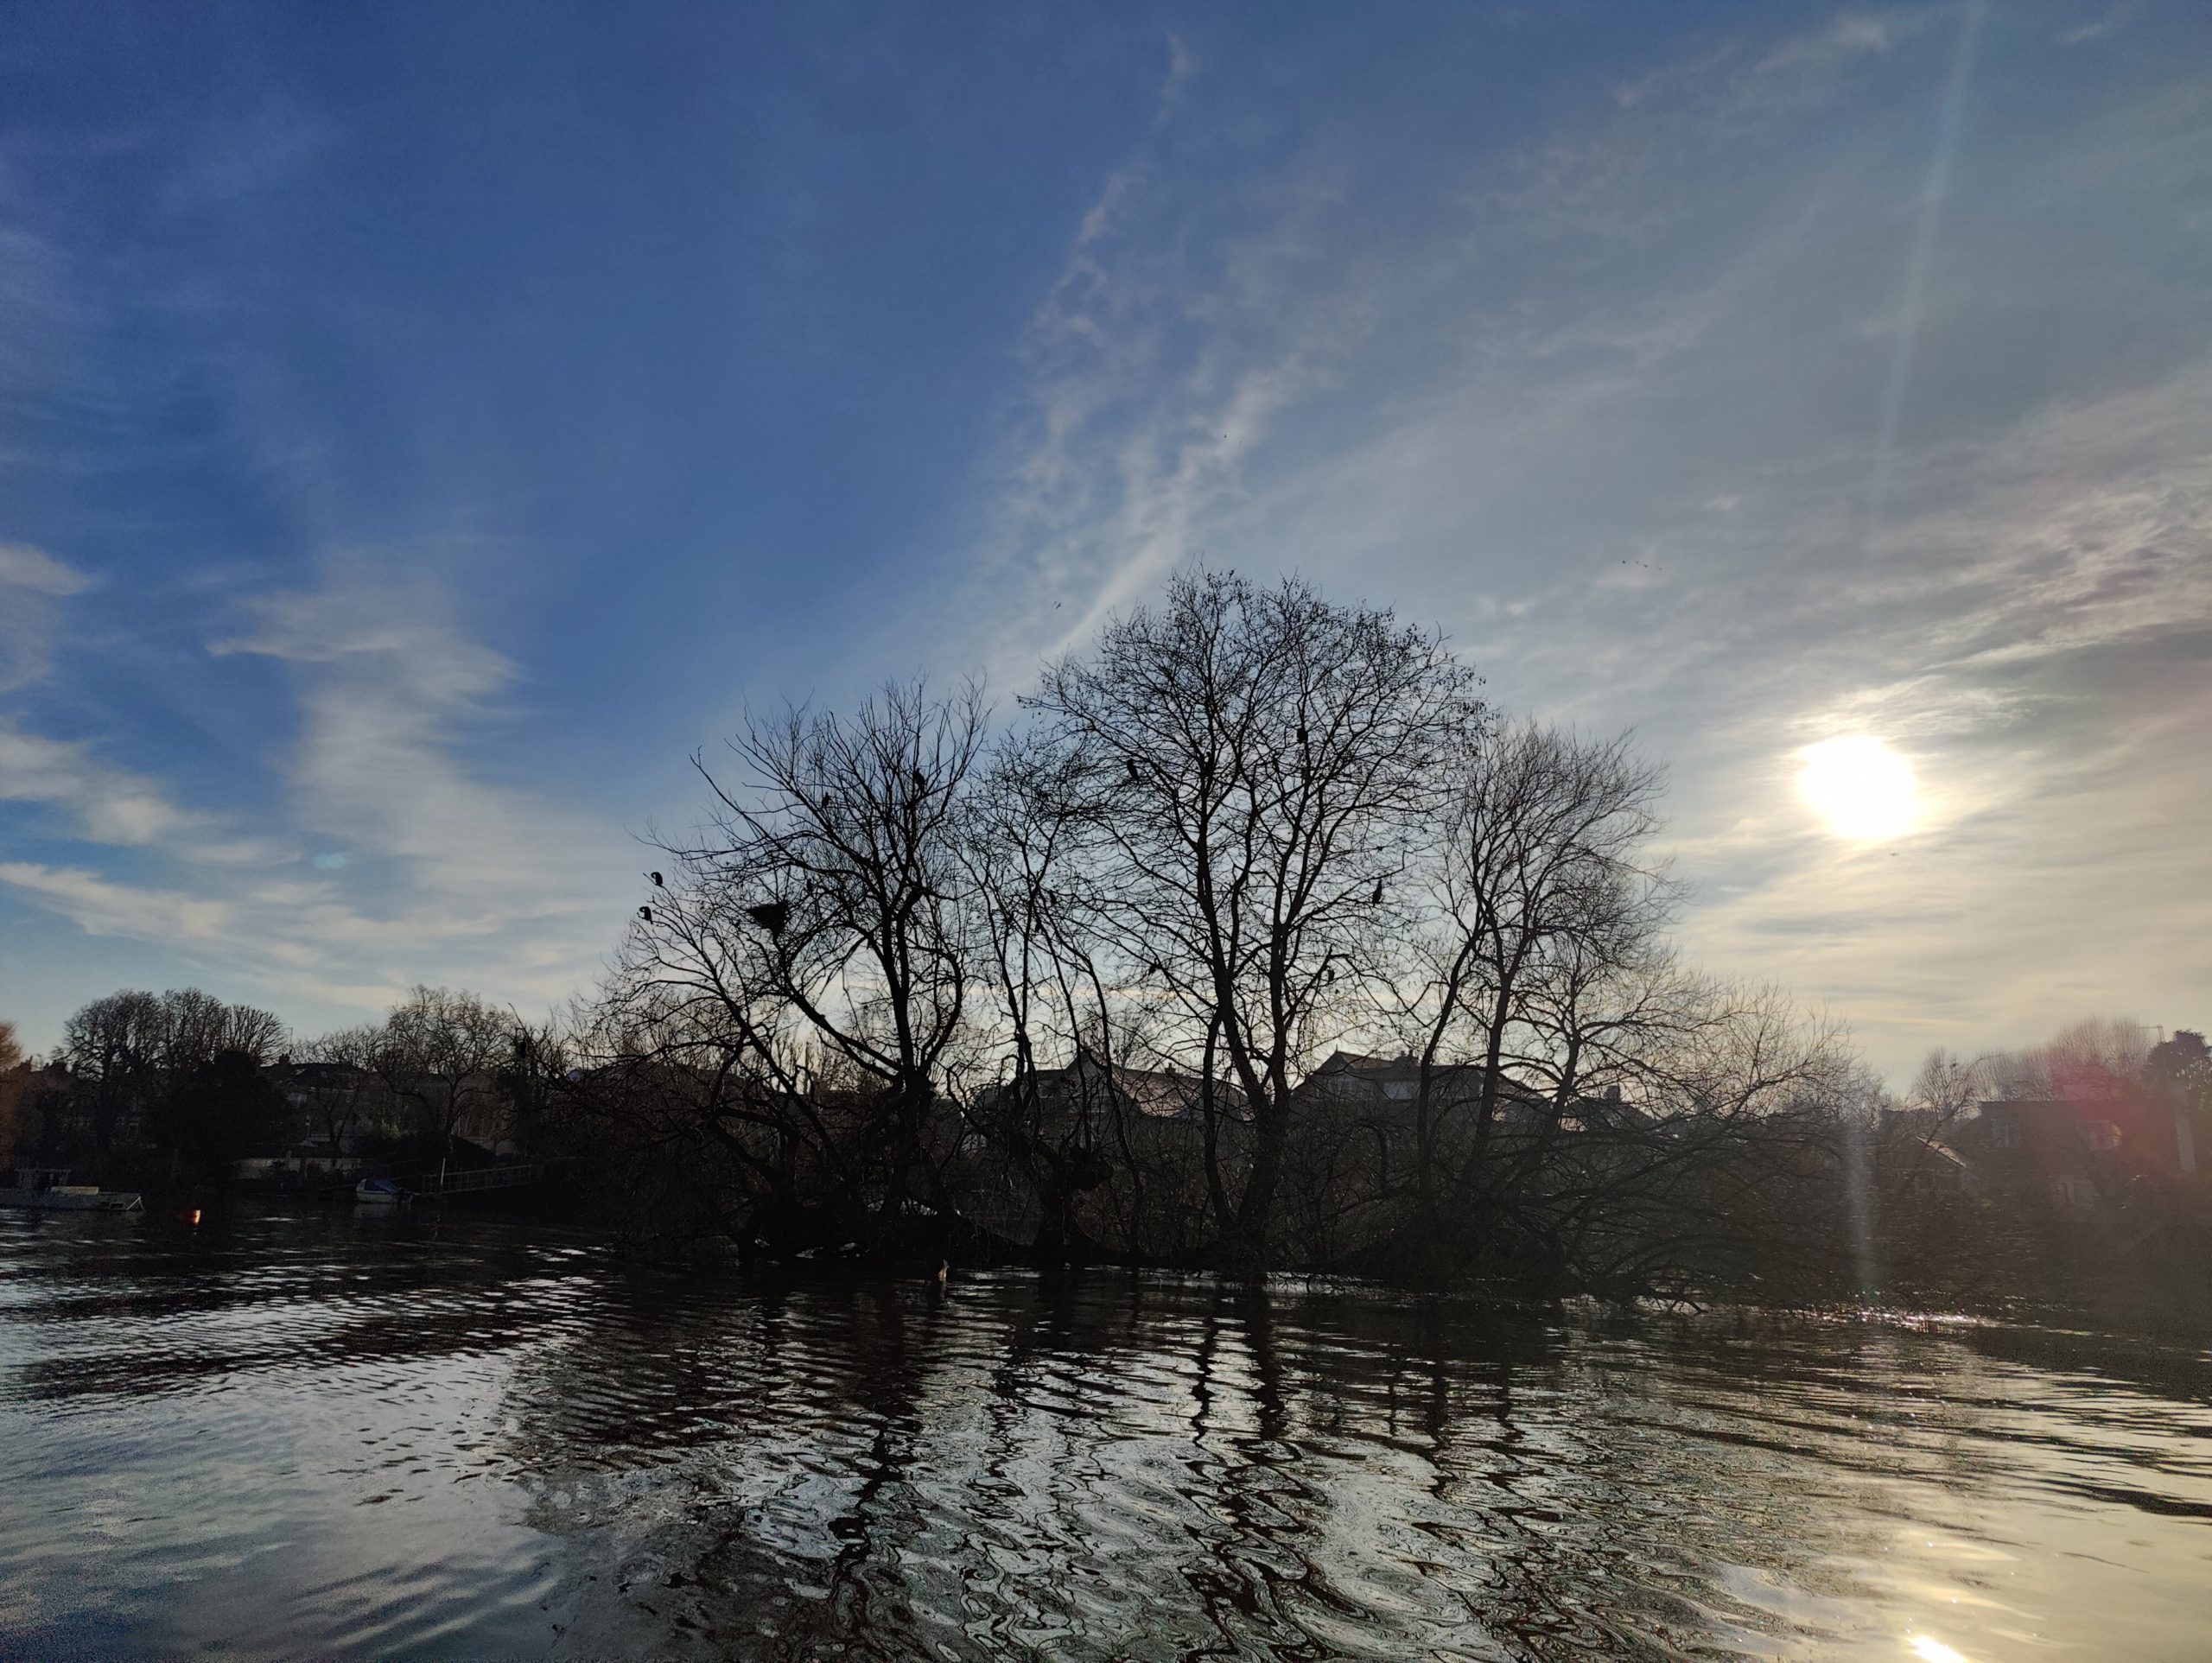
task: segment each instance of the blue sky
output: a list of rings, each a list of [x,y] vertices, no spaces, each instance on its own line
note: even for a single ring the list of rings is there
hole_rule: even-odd
[[[587,982],[633,903],[644,832],[696,811],[686,761],[751,701],[849,699],[886,675],[982,665],[1008,701],[1039,661],[1192,559],[1309,576],[1445,626],[1510,707],[1640,735],[1672,768],[1669,844],[1699,896],[1684,935],[1712,968],[1781,981],[1847,1021],[1893,1076],[1934,1043],[1978,1050],[2101,1009],[2176,1026],[2212,1010],[2212,10],[2193,4],[1491,6],[13,7],[0,48],[0,1010],[43,1047],[77,1003],[121,985],[199,984],[315,1028],[370,1015],[411,981],[449,981],[538,1010]],[[1834,734],[1874,734],[1912,761],[1923,797],[1913,834],[1873,845],[1832,836],[1795,791],[1799,752]]]

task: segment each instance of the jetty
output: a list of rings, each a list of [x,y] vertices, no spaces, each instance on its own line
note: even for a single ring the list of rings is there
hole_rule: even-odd
[[[69,1184],[70,1170],[60,1168],[17,1169],[12,1187],[0,1188],[0,1206],[42,1210],[124,1213],[143,1210],[143,1196],[137,1191],[108,1191],[97,1185],[79,1185]]]

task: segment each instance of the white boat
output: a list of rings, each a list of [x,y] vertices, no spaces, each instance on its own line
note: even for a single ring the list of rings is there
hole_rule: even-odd
[[[357,1203],[375,1206],[398,1206],[405,1203],[409,1197],[408,1193],[394,1180],[388,1178],[365,1178],[357,1184],[354,1193]]]

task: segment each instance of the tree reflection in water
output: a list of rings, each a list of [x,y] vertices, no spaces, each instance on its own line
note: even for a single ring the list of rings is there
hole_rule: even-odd
[[[162,1656],[217,1644],[251,1653],[928,1658],[1960,1656],[1982,1663],[2035,1644],[2154,1659],[2198,1657],[2203,1529],[2212,1520],[2212,1393],[2199,1353],[2145,1341],[1935,1321],[1513,1315],[1367,1291],[1112,1276],[799,1280],[626,1267],[598,1242],[451,1223],[271,1219],[165,1235],[158,1221],[0,1231],[0,1649]]]
[[[520,1452],[568,1474],[567,1503],[543,1507],[546,1528],[586,1530],[622,1566],[632,1606],[711,1650],[796,1659],[841,1643],[869,1655],[1364,1657],[1764,1654],[1878,1632],[1891,1655],[1908,1635],[1889,1569],[1901,1526],[1955,1535],[1973,1508],[1920,1509],[1949,1488],[2000,1488],[2018,1477],[2018,1387],[1976,1366],[1974,1328],[1933,1332],[1747,1318],[1566,1323],[1359,1292],[1257,1291],[1201,1280],[1005,1277],[957,1281],[948,1297],[926,1284],[759,1284],[736,1299],[636,1286],[517,1378]],[[668,1481],[575,1476],[606,1453],[648,1451],[682,1471],[688,1505],[671,1512]],[[2018,1579],[2017,1557],[1970,1562],[1956,1578],[1974,1599]],[[2083,1447],[2049,1425],[2029,1435],[2056,1457]]]

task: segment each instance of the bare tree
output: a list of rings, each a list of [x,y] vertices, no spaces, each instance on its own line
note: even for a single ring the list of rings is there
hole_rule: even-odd
[[[675,872],[661,875],[630,931],[612,992],[610,1019],[632,1067],[646,1066],[693,1102],[706,1133],[779,1203],[796,1203],[797,1165],[803,1149],[846,1216],[871,1209],[883,1228],[908,1215],[910,1202],[942,1204],[935,1140],[944,1069],[965,1015],[970,931],[960,883],[959,847],[969,783],[983,744],[986,714],[980,688],[971,683],[937,699],[919,682],[892,686],[850,718],[791,710],[775,721],[750,720],[732,743],[740,778],[728,783],[699,764],[717,804],[710,829],[696,841],[663,846]]]
[[[1480,1125],[1492,1123],[1502,1064],[1515,1056],[1555,1076],[1560,1093],[1571,1095],[1599,1059],[1590,1054],[1593,1027],[1582,1019],[1589,996],[1633,973],[1651,969],[1650,948],[1675,900],[1672,890],[1643,847],[1656,822],[1660,771],[1632,753],[1626,736],[1595,742],[1531,724],[1517,724],[1493,735],[1469,759],[1447,817],[1440,897],[1458,940],[1440,1019],[1448,1029],[1455,1003],[1471,1018],[1484,1073]]]
[[[119,1139],[147,1133],[149,1112],[168,1110],[171,1098],[226,1053],[239,1053],[245,1069],[264,1063],[283,1031],[271,1013],[226,1003],[194,987],[156,993],[129,989],[92,1001],[70,1016],[65,1026],[62,1052],[74,1076],[73,1096],[89,1110],[90,1138],[94,1152],[104,1160]]]
[[[537,1153],[539,1139],[552,1119],[557,1101],[568,1092],[575,1056],[569,1026],[557,1016],[538,1023],[527,1022],[511,1010],[509,1027],[510,1057],[503,1077],[506,1097],[513,1115],[510,1129],[518,1147],[526,1154]]]
[[[1046,739],[1063,755],[1069,808],[1084,828],[1085,913],[1127,980],[1156,988],[1179,1015],[1182,1049],[1199,1063],[1210,1133],[1219,1108],[1210,1088],[1218,1070],[1233,1082],[1250,1122],[1250,1157],[1236,1192],[1209,1153],[1210,1188],[1239,1261],[1265,1263],[1295,1078],[1338,1013],[1438,793],[1440,768],[1475,720],[1473,680],[1434,635],[1400,624],[1389,611],[1332,605],[1296,578],[1264,591],[1230,573],[1201,573],[1173,580],[1163,603],[1109,623],[1094,653],[1052,664],[1029,706]]]
[[[1926,1056],[1906,1096],[1906,1106],[1925,1118],[1928,1137],[1941,1137],[1969,1115],[1990,1089],[1988,1058],[1966,1059],[1939,1047]]]
[[[1987,1082],[1995,1095],[2008,1098],[2096,1097],[2108,1095],[2143,1078],[2154,1043],[2148,1026],[2127,1018],[2088,1017],[2072,1022],[2040,1046],[1995,1052],[1986,1059]]]
[[[282,1020],[271,1012],[245,1005],[226,1005],[218,1031],[218,1050],[232,1051],[251,1057],[257,1064],[265,1065],[276,1058],[287,1043],[287,1030]]]
[[[122,1131],[134,1127],[162,1085],[162,1070],[168,1046],[168,1025],[161,999],[151,993],[127,989],[87,1003],[65,1021],[63,1054],[89,1101],[92,1145],[105,1158]]]
[[[987,1082],[966,1094],[969,1117],[1020,1170],[1041,1206],[1035,1249],[1048,1259],[1082,1251],[1085,1233],[1077,1216],[1077,1197],[1108,1184],[1117,1162],[1129,1182],[1132,1216],[1122,1220],[1122,1239],[1133,1250],[1142,1238],[1146,1195],[1141,1166],[1130,1144],[1126,1103],[1113,1085],[1120,1012],[1102,974],[1082,913],[1073,865],[1083,828],[1070,809],[1071,758],[1026,733],[1001,743],[969,816],[962,853],[978,943],[974,964],[988,980],[997,1019],[982,1038],[996,1060]]]
[[[1840,1032],[1770,990],[1720,983],[1685,968],[1665,940],[1679,892],[1649,853],[1661,777],[1628,743],[1490,720],[1473,676],[1436,638],[1373,607],[1332,606],[1295,579],[1263,589],[1229,574],[1196,573],[1103,631],[1093,651],[1054,663],[985,772],[981,697],[895,686],[850,719],[798,712],[744,727],[731,778],[702,767],[716,804],[707,829],[670,842],[581,1044],[596,1065],[570,1099],[606,1114],[645,1191],[683,1175],[722,1229],[780,1247],[888,1241],[908,1216],[993,1210],[1036,1221],[1039,1252],[1079,1254],[1087,1239],[1236,1265],[1375,1263],[1422,1246],[1430,1268],[1618,1292],[1755,1275],[1764,1241],[1842,1202],[1847,1137],[1880,1101]],[[1408,1057],[1316,1059],[1385,1033]],[[1834,1220],[1812,1235],[1822,1253],[1851,1233]]]
[[[285,1041],[283,1022],[271,1012],[245,1005],[231,1005],[197,988],[172,989],[161,995],[162,1064],[173,1082],[180,1081],[227,1051],[244,1055],[257,1066],[272,1061]]]
[[[320,1065],[305,1092],[308,1113],[334,1156],[348,1134],[362,1122],[376,1094],[384,1089],[378,1067],[385,1059],[383,1025],[370,1024],[327,1033],[302,1044],[294,1059],[302,1064]]]
[[[506,1014],[472,993],[418,985],[391,1013],[381,1028],[374,1056],[377,1072],[393,1098],[416,1104],[426,1132],[449,1154],[463,1120],[495,1101],[501,1089],[499,1074],[511,1052],[511,1023]]]
[[[1834,1252],[1867,1222],[1849,1169],[1881,1094],[1836,1023],[1804,1012],[1782,990],[1673,973],[1661,983],[1649,1021],[1621,1060],[1632,1067],[1633,1095],[1580,1099],[1571,1115],[1499,1133],[1494,1144],[1487,1221],[1509,1247],[1533,1256],[1516,1270],[1609,1295],[1714,1285],[1754,1286],[1769,1273],[1833,1274]]]
[[[30,1073],[17,1040],[15,1023],[0,1019],[0,1161],[13,1156],[21,1133],[21,1111]]]
[[[224,1035],[229,1011],[222,1001],[195,987],[168,990],[161,997],[162,1048],[161,1063],[173,1085],[208,1063],[224,1050]]]
[[[1510,1081],[1549,1098],[1548,1134],[1582,1094],[1620,1081],[1652,1028],[1678,1021],[1677,977],[1658,936],[1677,898],[1662,867],[1647,854],[1662,776],[1633,751],[1627,735],[1596,741],[1530,722],[1486,729],[1454,761],[1415,924],[1408,933],[1418,968],[1408,997],[1398,998],[1400,1020],[1410,1019],[1418,1039],[1415,1230],[1435,1241],[1439,1206],[1448,1193],[1463,1224],[1476,1223],[1464,1209],[1498,1187],[1484,1174]],[[1448,1119],[1461,1113],[1471,1120],[1448,1176],[1442,1142]]]

